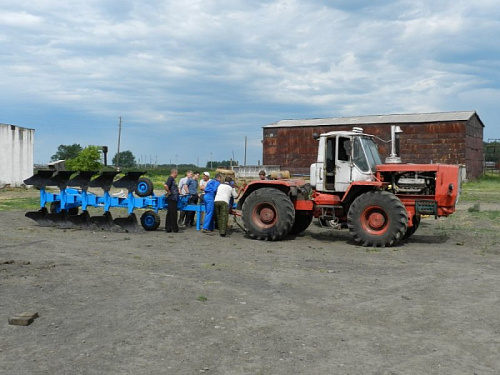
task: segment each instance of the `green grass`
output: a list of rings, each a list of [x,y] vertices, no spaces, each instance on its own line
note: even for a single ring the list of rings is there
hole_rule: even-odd
[[[163,171],[149,171],[144,176],[152,181],[155,190],[163,190],[165,182],[169,176],[169,172]],[[210,173],[212,177],[215,175],[215,170],[209,170],[201,168],[197,170],[200,174],[207,170]],[[186,170],[180,170],[177,179],[176,177],[177,182],[183,177],[185,176]],[[201,180],[201,175],[200,178]]]
[[[39,210],[39,198],[27,197],[22,198],[14,198],[4,199],[0,200],[0,211],[17,210],[25,209],[32,210]]]
[[[469,214],[471,218],[480,219],[484,219],[494,221],[500,221],[500,211],[496,210],[491,210],[489,211],[475,211],[469,212]]]
[[[6,189],[0,190],[0,211],[15,210],[39,210],[39,196],[31,190],[10,188]]]
[[[487,174],[475,180],[463,184],[462,189],[462,193],[460,197],[460,202],[471,202],[492,203],[496,203],[500,202],[500,174]]]

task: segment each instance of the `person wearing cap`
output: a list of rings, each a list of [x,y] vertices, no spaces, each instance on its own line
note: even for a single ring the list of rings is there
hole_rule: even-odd
[[[229,215],[229,206],[231,199],[237,198],[237,194],[235,188],[231,184],[233,181],[231,177],[227,176],[224,182],[218,187],[214,202],[219,233],[222,237],[226,236],[226,233]]]
[[[202,179],[199,183],[199,187],[202,192],[204,192],[206,185],[210,179],[210,173],[206,171],[204,173],[203,171]]]
[[[204,172],[203,172],[201,181],[199,181],[199,187],[201,192],[199,196],[199,198],[200,204],[204,203],[204,191],[207,184],[210,180],[210,173],[206,171]],[[201,212],[200,219],[201,219],[200,224],[203,223],[204,218],[205,216],[205,212]]]
[[[210,180],[206,185],[204,190],[205,216],[203,222],[203,227],[202,231],[206,233],[207,232],[212,232],[214,229],[214,202],[217,190],[220,184],[221,176],[220,174],[216,174],[214,179]]]

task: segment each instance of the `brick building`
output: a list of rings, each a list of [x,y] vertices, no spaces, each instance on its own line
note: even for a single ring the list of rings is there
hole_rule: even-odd
[[[403,132],[400,136],[400,155],[404,163],[430,163],[461,164],[466,166],[467,178],[476,178],[483,172],[483,131],[484,125],[475,110],[474,111],[450,112],[415,114],[400,114],[337,118],[310,119],[298,120],[282,120],[263,127],[263,165],[280,165],[282,170],[288,170],[294,174],[309,174],[309,166],[316,161],[318,143],[313,138],[314,133],[320,134],[332,131],[341,131],[350,130],[354,127],[361,127],[365,133],[374,135],[384,140],[390,140],[390,133],[391,125],[399,125]],[[390,144],[376,139],[382,159],[390,154]]]

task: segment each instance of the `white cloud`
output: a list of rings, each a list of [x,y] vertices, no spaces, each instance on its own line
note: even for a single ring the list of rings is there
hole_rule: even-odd
[[[42,112],[57,112],[47,123],[58,124],[57,111],[76,114],[68,118],[78,124],[78,115],[115,122],[118,116],[126,118],[129,129],[137,128],[137,149],[147,150],[149,140],[138,141],[145,126],[158,136],[173,134],[174,129],[182,128],[186,139],[194,135],[211,137],[210,131],[241,138],[250,129],[259,144],[262,125],[284,118],[452,110],[482,108],[486,111],[496,111],[492,105],[484,106],[466,92],[487,93],[494,98],[499,89],[500,48],[494,36],[500,32],[500,12],[495,1],[370,1],[366,0],[336,1],[277,0],[259,1],[173,1],[159,0],[145,3],[132,0],[69,2],[34,0],[26,6],[19,2],[6,1],[0,14],[0,24],[4,25],[0,38],[0,77],[5,86],[11,88],[1,108],[18,125],[24,118],[35,124],[44,120],[26,113],[20,114],[8,110],[11,106],[45,108]],[[67,116],[60,116],[69,130]]]

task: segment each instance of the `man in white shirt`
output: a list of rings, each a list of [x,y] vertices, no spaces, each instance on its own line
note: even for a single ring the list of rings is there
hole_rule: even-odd
[[[210,173],[208,172],[203,172],[202,179],[199,183],[199,187],[203,194],[206,185],[210,179]]]
[[[235,188],[231,186],[232,178],[227,176],[224,182],[218,187],[217,192],[215,198],[215,209],[218,227],[220,236],[224,237],[226,235],[226,231],[228,222],[229,210],[229,203],[232,198],[236,198],[237,194]]]

